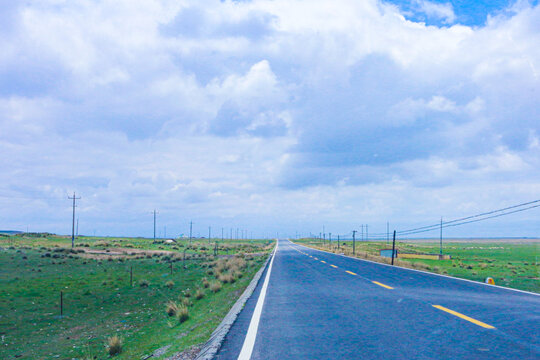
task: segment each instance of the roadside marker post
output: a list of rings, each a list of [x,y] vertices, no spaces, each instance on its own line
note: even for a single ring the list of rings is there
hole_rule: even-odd
[[[393,234],[393,238],[392,253],[391,264],[394,265],[395,249],[395,245],[396,231],[394,230]]]

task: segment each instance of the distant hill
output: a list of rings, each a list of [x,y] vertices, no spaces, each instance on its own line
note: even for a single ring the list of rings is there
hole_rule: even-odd
[[[22,231],[8,230],[0,230],[0,234],[8,235],[12,235],[24,233]]]

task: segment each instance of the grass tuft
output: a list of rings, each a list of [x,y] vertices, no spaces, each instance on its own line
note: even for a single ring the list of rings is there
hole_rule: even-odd
[[[192,306],[192,301],[190,299],[185,297],[181,297],[181,298],[180,302],[181,300],[182,305],[187,307]]]
[[[210,290],[215,293],[216,293],[221,290],[222,284],[221,286],[221,282],[217,281],[213,281],[210,285]]]
[[[176,312],[176,317],[179,323],[182,323],[186,321],[189,317],[189,311],[187,307],[185,306],[181,306],[180,308],[179,306],[177,313]]]
[[[114,356],[120,354],[122,351],[122,341],[116,334],[108,339],[107,350],[107,351],[110,356]]]
[[[205,292],[201,289],[197,289],[196,293],[195,294],[195,298],[198,300],[202,299],[205,296]]]
[[[178,305],[173,301],[169,301],[166,305],[166,311],[167,315],[171,317],[176,315],[178,311]]]

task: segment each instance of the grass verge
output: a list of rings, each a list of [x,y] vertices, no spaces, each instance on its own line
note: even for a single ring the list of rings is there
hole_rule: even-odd
[[[12,243],[7,247],[0,247],[0,335],[2,339],[0,358],[15,358],[42,359],[49,358],[68,359],[109,358],[114,351],[114,359],[137,359],[161,349],[153,359],[165,358],[204,343],[243,291],[267,257],[266,242],[259,244],[257,255],[245,255],[237,251],[244,246],[230,247],[237,252],[222,260],[206,253],[185,262],[178,257],[164,255],[127,257],[87,258],[60,246],[44,246],[45,238],[38,243],[33,245]],[[219,283],[219,290],[215,291],[217,279],[209,280],[208,272],[214,272],[218,263],[245,264],[242,268],[243,276],[235,278],[235,282]],[[241,270],[239,266],[220,269],[227,273]],[[63,295],[63,316],[60,316],[60,291]],[[211,291],[203,291],[207,282]]]
[[[523,290],[540,293],[540,280],[537,259],[540,246],[538,242],[517,243],[513,242],[453,242],[445,243],[443,249],[444,254],[452,255],[450,260],[404,259],[397,258],[394,263],[398,266],[437,273],[477,281],[484,282],[487,277],[492,277],[497,285]],[[297,243],[318,249],[388,264],[392,260],[379,256],[379,250],[391,248],[391,244],[379,241],[362,242],[356,241],[356,254],[352,254],[352,241],[341,241],[338,249],[336,241],[332,245],[324,244],[317,239],[300,239]],[[415,242],[396,242],[397,252],[410,253],[421,253],[439,254],[439,243]]]

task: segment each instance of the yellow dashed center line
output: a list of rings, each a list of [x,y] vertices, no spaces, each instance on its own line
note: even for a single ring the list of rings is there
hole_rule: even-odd
[[[334,268],[337,268],[337,266],[331,264],[330,266]]]
[[[314,257],[315,260],[318,260],[318,258]]]
[[[393,287],[391,287],[376,281],[372,281],[373,283],[385,288],[389,289],[393,289]]]
[[[321,260],[322,263],[326,263],[326,262]]]
[[[345,271],[348,273],[352,275],[358,275],[356,273],[349,271]]]
[[[494,329],[496,328],[492,326],[472,318],[462,314],[449,309],[439,305],[431,305],[434,307],[438,309],[446,312],[456,316],[473,323],[479,326],[489,329]]]

